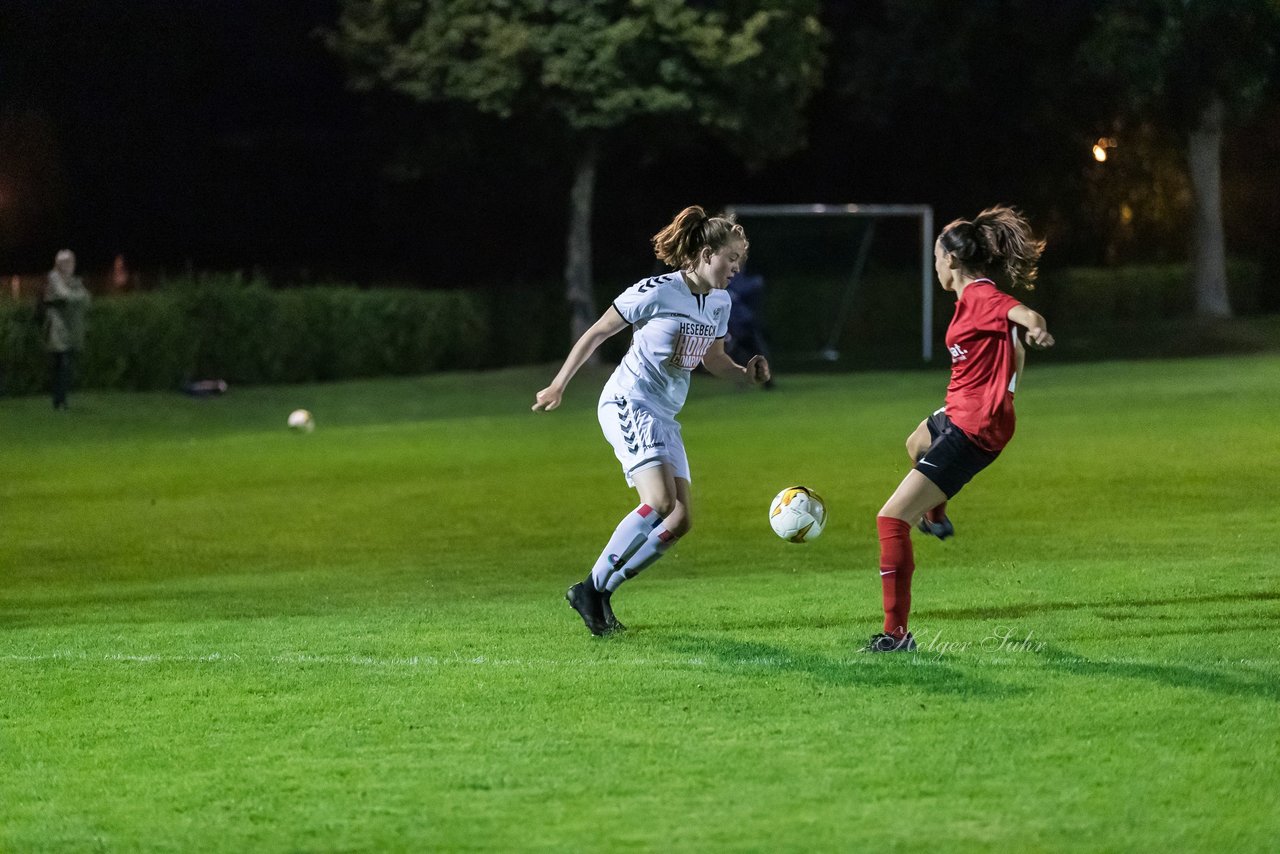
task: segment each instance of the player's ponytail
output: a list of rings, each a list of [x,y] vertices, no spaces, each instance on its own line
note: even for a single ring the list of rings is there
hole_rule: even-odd
[[[694,267],[703,248],[710,248],[714,253],[736,238],[742,241],[746,250],[747,240],[742,226],[735,223],[731,217],[710,217],[701,206],[693,205],[685,208],[663,229],[651,238],[656,257],[671,268],[684,269]]]
[[[1035,237],[1027,220],[1019,211],[1009,207],[997,206],[983,211],[971,221],[955,220],[944,229],[939,239],[943,250],[955,256],[965,270],[991,276],[1001,271],[1009,281],[1010,286],[1034,290],[1039,259],[1045,247],[1045,242]]]

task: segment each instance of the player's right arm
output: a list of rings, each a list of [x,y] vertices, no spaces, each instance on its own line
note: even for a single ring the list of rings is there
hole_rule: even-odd
[[[611,306],[601,316],[580,338],[572,348],[560,370],[550,385],[537,393],[535,402],[531,408],[535,411],[551,411],[559,406],[568,383],[580,368],[603,342],[625,328],[628,324],[615,307]]]

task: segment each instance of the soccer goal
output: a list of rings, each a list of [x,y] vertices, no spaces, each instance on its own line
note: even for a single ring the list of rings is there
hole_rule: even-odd
[[[771,205],[742,204],[728,206],[725,211],[735,216],[750,229],[751,221],[779,218],[854,218],[864,220],[864,226],[855,251],[852,246],[832,247],[835,257],[849,257],[850,267],[833,305],[819,308],[820,320],[826,328],[819,354],[827,361],[839,361],[841,352],[841,337],[861,282],[876,230],[876,221],[887,218],[911,218],[919,221],[919,276],[921,305],[920,322],[921,358],[928,363],[933,358],[933,271],[934,215],[932,206],[905,204],[847,204],[841,205],[809,204]]]

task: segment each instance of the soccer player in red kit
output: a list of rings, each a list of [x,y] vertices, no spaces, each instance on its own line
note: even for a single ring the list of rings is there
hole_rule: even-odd
[[[1048,348],[1055,342],[1043,317],[997,287],[992,276],[1001,276],[1012,287],[1033,288],[1044,242],[1035,238],[1024,216],[1008,207],[992,207],[971,220],[955,220],[944,228],[935,245],[935,270],[942,289],[956,294],[956,311],[945,336],[953,367],[944,406],[922,422],[907,439],[907,451],[915,464],[880,511],[876,520],[881,550],[880,569],[885,620],[882,632],[873,635],[864,652],[899,652],[915,650],[916,642],[907,629],[914,562],[910,533],[913,526],[942,540],[954,535],[954,527],[946,515],[946,503],[978,472],[994,461],[1013,435],[1015,424],[1014,395],[1023,366],[1025,347]]]

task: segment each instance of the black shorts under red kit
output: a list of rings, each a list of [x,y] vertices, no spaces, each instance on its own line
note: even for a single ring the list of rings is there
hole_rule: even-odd
[[[974,443],[972,439],[952,423],[943,408],[932,414],[926,421],[932,440],[930,447],[917,462],[914,468],[936,485],[950,499],[979,472],[996,459],[999,453],[987,451]]]

